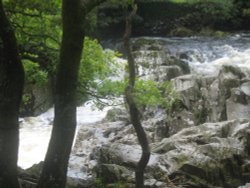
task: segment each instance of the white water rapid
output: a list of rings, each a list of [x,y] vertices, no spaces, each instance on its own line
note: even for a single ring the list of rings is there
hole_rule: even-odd
[[[240,34],[236,34],[221,38],[211,37],[190,37],[184,38],[174,37],[170,38],[154,37],[145,37],[146,39],[155,40],[159,42],[159,44],[163,45],[164,47],[165,54],[170,54],[176,56],[190,64],[191,69],[191,73],[194,73],[204,75],[217,75],[221,66],[226,64],[228,65],[232,64],[236,64],[242,67],[250,68],[250,34],[246,33],[242,33]],[[162,57],[158,58],[161,62]]]
[[[19,154],[18,165],[25,169],[30,167],[34,164],[44,160],[52,128],[54,112],[54,109],[51,109],[46,112],[36,117],[28,117],[20,119],[21,123],[20,126],[20,139]],[[93,103],[88,102],[81,107],[77,107],[77,114],[78,128],[85,125],[89,123],[94,123],[102,120],[106,116],[107,110],[110,108],[106,108],[101,111],[93,108]]]

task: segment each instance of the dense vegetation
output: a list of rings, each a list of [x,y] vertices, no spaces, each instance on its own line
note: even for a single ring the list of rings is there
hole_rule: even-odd
[[[134,20],[134,25],[133,36],[144,35],[169,36],[176,35],[185,36],[201,34],[204,35],[212,34],[211,31],[224,31],[249,30],[250,4],[248,1],[240,0],[222,0],[218,1],[214,0],[151,0],[142,0],[138,2],[138,10],[136,18]],[[112,5],[108,5],[100,8],[98,24],[98,31],[99,35],[105,38],[105,36],[114,37],[120,37],[123,29],[122,17],[126,16],[121,6]],[[119,31],[114,34],[110,35],[108,31]]]
[[[58,61],[58,57],[61,37],[62,35],[60,10],[61,6],[60,1],[55,1],[48,4],[45,0],[36,2],[30,1],[24,2],[16,0],[6,0],[4,3],[7,14],[14,28],[17,38],[20,52],[26,75],[26,85],[42,84],[46,84],[49,80],[54,83],[55,68]],[[161,0],[155,1],[138,1],[139,7],[134,27],[135,33],[142,28],[141,26],[150,23],[153,28],[157,23],[159,31],[154,31],[167,34],[168,33],[174,35],[190,35],[198,32],[201,34],[211,34],[211,30],[236,29],[243,29],[248,27],[247,21],[250,20],[250,3],[245,1],[235,0],[226,0],[220,1],[210,0],[206,1],[196,0]],[[102,35],[100,29],[109,28],[107,32],[112,33],[111,25],[115,25],[119,26],[124,25],[126,1],[108,1],[99,8],[95,8],[87,17],[87,22],[88,28],[86,31],[90,37],[85,40],[85,50],[81,65],[78,90],[78,97],[80,104],[88,98],[88,93],[95,93],[96,97],[100,94],[108,94],[102,91],[108,90],[111,81],[103,82],[106,76],[114,73],[119,66],[115,62],[115,58],[121,55],[115,52],[104,50],[93,36]],[[31,99],[30,94],[24,95],[24,105],[29,104]],[[112,10],[119,10],[123,8],[123,11],[109,11]],[[118,29],[118,33],[124,31],[117,28],[114,29]],[[101,93],[96,93],[98,87]],[[145,29],[151,30],[152,29],[143,27]],[[149,32],[145,30],[145,35]],[[112,71],[110,67],[114,68]]]

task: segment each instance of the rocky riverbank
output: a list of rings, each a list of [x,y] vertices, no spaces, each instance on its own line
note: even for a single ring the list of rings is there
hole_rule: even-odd
[[[174,57],[166,53],[160,43],[147,43],[144,38],[134,42],[134,52],[141,77],[150,78],[160,82],[173,81],[174,87],[181,99],[182,105],[170,113],[161,108],[147,108],[142,112],[143,120],[142,124],[147,132],[150,143],[152,154],[146,172],[146,187],[171,187],[170,180],[178,187],[203,188],[225,187],[232,188],[244,185],[250,180],[250,162],[249,158],[250,152],[250,72],[249,68],[228,63],[216,65],[217,71],[210,75],[198,74],[180,57]],[[81,172],[90,178],[83,179],[79,178],[78,183],[83,187],[98,187],[97,183],[106,184],[115,187],[119,184],[129,187],[134,184],[134,170],[136,163],[139,159],[141,151],[125,108],[116,108],[109,112],[107,118],[99,123],[86,126],[79,130],[75,146],[72,155],[82,162]]]
[[[185,50],[180,50],[178,45],[160,39],[140,38],[133,41],[133,50],[138,67],[138,73],[141,78],[154,80],[160,83],[172,81],[175,90],[178,96],[178,105],[169,111],[161,107],[151,107],[147,106],[141,109],[142,123],[148,135],[152,152],[145,176],[145,186],[151,188],[183,187],[196,188],[249,188],[250,172],[250,73],[247,46],[234,51],[228,44],[222,45],[215,40],[215,51],[203,51],[199,54],[198,45],[195,38],[189,47],[185,43],[186,39],[182,39],[181,47]],[[82,123],[81,118],[77,118],[80,122],[77,135],[69,164],[68,183],[68,188],[129,187],[134,187],[134,168],[142,153],[125,107],[118,107],[108,111],[106,118],[96,123]],[[201,47],[212,50],[202,42]],[[207,52],[206,56],[200,54]],[[233,39],[235,45],[239,47]]]

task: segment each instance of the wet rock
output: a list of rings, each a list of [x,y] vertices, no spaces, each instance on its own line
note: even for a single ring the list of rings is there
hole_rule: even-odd
[[[180,95],[182,99],[183,104],[189,109],[191,109],[192,105],[198,100],[200,99],[200,91],[198,82],[199,80],[196,76],[192,75],[183,75],[185,76],[180,76],[174,79],[174,87],[176,90]]]
[[[159,68],[159,72],[157,80],[162,81],[168,81],[172,79],[173,78],[183,75],[183,73],[180,67],[176,65],[172,65],[174,66],[160,66]]]
[[[168,136],[171,136],[175,134],[185,128],[191,127],[195,125],[194,119],[194,115],[190,112],[184,109],[183,110],[176,112],[172,113],[170,117],[168,117],[166,122],[166,126],[168,130]]]
[[[241,83],[240,89],[246,96],[250,96],[250,82],[246,82],[242,84]]]
[[[156,41],[151,39],[145,38],[139,38],[133,41],[132,42],[132,51],[148,50],[153,51],[161,51],[163,48],[163,43],[160,42],[162,41]]]
[[[226,99],[230,97],[231,91],[230,93],[231,88],[236,88],[240,86],[240,81],[245,75],[241,70],[241,69],[235,66],[232,66],[224,65],[220,71],[219,76],[220,90],[221,88],[222,92],[223,95]]]
[[[20,108],[20,112],[21,116],[36,116],[42,113],[47,111],[48,109],[52,107],[53,103],[52,88],[50,81],[47,82],[42,85],[37,84],[33,84],[25,85],[22,103]]]
[[[250,117],[250,105],[248,97],[246,96],[244,92],[237,88],[233,88],[232,90],[231,88],[231,96],[226,102],[227,117],[229,121],[230,120],[240,118],[246,118]]]
[[[155,119],[154,123],[153,121],[152,124],[153,122],[154,132],[154,140],[156,141],[160,141],[164,138],[169,137],[169,128],[166,123],[166,118],[162,118],[160,119]]]
[[[105,120],[110,122],[121,121],[129,121],[129,118],[127,110],[124,108],[125,109],[119,108],[114,108],[110,109],[107,113],[106,118],[105,116]]]
[[[171,37],[172,36],[181,37],[188,37],[193,35],[194,33],[193,31],[187,28],[183,27],[180,27],[176,28],[170,32]]]
[[[85,180],[81,178],[75,177],[67,177],[67,181],[66,188],[94,188],[94,185],[93,184],[94,180]]]
[[[138,70],[137,71],[140,76],[146,79],[150,78],[151,79],[158,81],[163,81],[170,80],[181,75],[190,73],[190,69],[188,63],[185,62],[178,57],[172,56],[171,56],[169,51],[165,49],[162,43],[160,42],[149,40],[145,38],[141,38],[136,40],[135,40],[133,44],[133,52],[136,63],[138,66]]]
[[[25,170],[19,168],[18,173],[19,182],[22,188],[36,188],[38,181],[42,171],[43,163],[44,162],[39,162],[41,163],[35,164],[31,167]]]
[[[247,181],[245,171],[247,170],[241,170],[247,168],[246,162],[247,158],[245,145],[247,145],[246,139],[241,139],[247,137],[247,133],[250,128],[250,124],[248,120],[236,120],[232,121],[228,121],[219,123],[208,123],[195,127],[184,129],[178,133],[169,138],[165,138],[153,148],[153,152],[161,154],[160,160],[162,165],[167,165],[167,172],[174,175],[177,171],[179,175],[187,179],[192,183],[187,187],[192,187],[197,184],[202,187],[214,187],[218,186],[227,187],[236,187],[243,184]]]
[[[206,187],[210,188],[215,187],[237,187],[248,182],[250,165],[249,158],[249,146],[250,124],[248,119],[235,120],[213,123],[206,123],[201,125],[183,129],[170,137],[162,139],[160,142],[155,142],[151,144],[152,149],[152,153],[145,175],[147,187],[167,187],[166,183],[168,179],[165,178],[168,174],[171,179],[175,179],[175,184],[184,184],[188,187]],[[92,160],[97,160],[98,164],[97,171],[100,177],[108,176],[106,181],[110,183],[120,180],[128,180],[132,182],[133,176],[131,176],[141,155],[141,148],[137,145],[128,145],[117,141],[113,143],[108,143],[96,149],[92,156]],[[162,124],[163,119],[156,122]]]
[[[134,173],[130,170],[122,166],[120,166],[116,164],[101,164],[98,168],[97,173],[97,177],[99,177],[106,183],[110,183],[122,181],[127,183],[132,182],[133,184],[134,180]]]

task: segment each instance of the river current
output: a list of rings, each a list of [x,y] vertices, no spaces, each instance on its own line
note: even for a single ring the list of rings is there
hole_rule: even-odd
[[[25,169],[31,167],[32,165],[44,160],[50,137],[52,128],[54,112],[53,107],[46,112],[36,117],[26,117],[20,119],[20,137],[19,154],[18,165]],[[102,120],[106,116],[107,110],[110,108],[105,108],[101,111],[94,107],[93,102],[89,101],[82,106],[77,108],[77,120],[78,128],[85,125],[90,123],[94,123]]]
[[[190,37],[184,38],[174,37],[170,38],[154,37],[145,37],[146,39],[155,40],[159,42],[164,45],[164,50],[171,55],[179,57],[185,61],[190,65],[192,73],[195,73],[203,75],[214,75],[218,74],[219,68],[223,65],[237,64],[239,66],[246,67],[250,67],[250,33],[242,33],[240,34],[234,34],[227,37],[220,38],[212,37]]]

